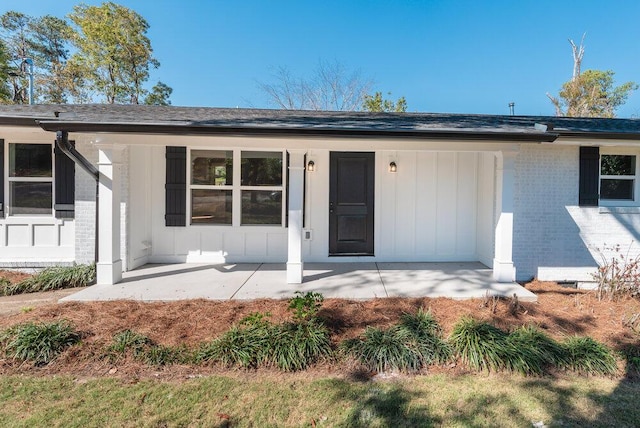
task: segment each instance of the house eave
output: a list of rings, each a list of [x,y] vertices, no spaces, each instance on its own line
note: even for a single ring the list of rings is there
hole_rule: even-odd
[[[61,130],[77,133],[111,133],[202,136],[211,135],[289,137],[301,136],[310,137],[332,137],[394,139],[401,138],[431,140],[453,139],[467,141],[492,141],[525,142],[538,143],[556,141],[558,133],[540,132],[459,131],[445,130],[409,130],[395,129],[391,130],[352,128],[258,127],[242,126],[208,126],[189,124],[163,124],[154,123],[150,124],[118,123],[95,123],[64,121],[56,121],[40,120],[39,125],[46,131],[56,132]]]

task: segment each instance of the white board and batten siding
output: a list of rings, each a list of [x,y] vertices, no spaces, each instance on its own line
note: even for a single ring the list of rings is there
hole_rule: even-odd
[[[329,150],[308,150],[307,159],[313,159],[317,170],[307,174],[306,189],[305,229],[311,231],[312,239],[303,242],[303,258],[309,262],[366,260],[375,261],[480,261],[490,266],[493,255],[494,153],[415,151],[376,151],[375,257],[328,257]],[[164,219],[165,187],[157,184],[165,181],[165,148],[161,146],[131,146],[130,162],[137,167],[130,170],[130,213],[134,213],[128,227],[131,268],[147,263],[188,262],[220,263],[225,262],[287,262],[287,228],[282,226],[236,226],[188,225],[184,227],[166,227]],[[390,173],[387,167],[392,159],[398,164],[398,172]]]
[[[314,161],[317,171],[307,174],[306,198],[307,202],[305,229],[312,231],[313,240],[304,242],[303,248],[305,261],[317,262],[336,261],[357,261],[361,260],[398,262],[461,261],[478,261],[490,266],[493,260],[495,153],[469,152],[407,151],[376,151],[375,196],[374,257],[328,257],[329,189],[329,150],[311,150],[306,156]],[[389,173],[389,164],[393,160],[397,165],[397,172]]]
[[[382,152],[378,155],[379,186],[377,210],[379,214],[377,256],[386,261],[481,261],[487,264],[493,255],[493,241],[492,229],[493,215],[493,156],[474,152],[407,152],[392,153]],[[397,173],[388,173],[386,167],[394,159],[398,167]]]
[[[177,263],[181,262],[200,263],[265,262],[286,262],[287,246],[287,229],[282,226],[269,226],[189,225],[189,218],[186,227],[166,227],[164,218],[165,194],[164,186],[157,183],[165,183],[165,148],[156,146],[132,146],[130,155],[137,168],[131,168],[131,180],[137,184],[130,186],[131,200],[131,218],[129,230],[129,243],[131,250],[131,265],[135,267],[147,263]]]

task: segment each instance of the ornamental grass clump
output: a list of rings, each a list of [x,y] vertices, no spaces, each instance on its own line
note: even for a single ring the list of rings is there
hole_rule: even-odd
[[[361,338],[353,339],[343,343],[343,348],[347,354],[354,356],[363,366],[370,370],[377,372],[383,372],[391,370],[397,370],[409,372],[417,371],[421,368],[419,351],[414,345],[413,339],[407,331],[395,326],[385,330],[378,328],[368,327]]]
[[[245,368],[255,368],[262,365],[276,367],[285,371],[296,371],[304,369],[321,358],[330,356],[332,352],[329,331],[317,314],[323,300],[322,294],[309,292],[305,294],[299,293],[289,300],[289,309],[293,312],[292,321],[274,324],[267,320],[268,314],[253,313],[219,337],[201,347],[196,356],[197,361],[205,363],[219,362],[227,366],[239,366]]]
[[[564,349],[567,359],[564,367],[579,373],[595,375],[612,375],[616,373],[618,369],[616,359],[612,351],[605,345],[589,337],[582,337],[574,336],[565,340],[562,345]]]
[[[305,321],[289,322],[275,326],[272,330],[272,335],[267,342],[266,359],[270,365],[273,365],[284,371],[297,371],[305,369],[314,362],[321,358],[328,357],[332,351],[328,329],[316,319],[310,319]]]
[[[625,369],[626,369],[627,374],[631,375],[634,377],[640,377],[640,342],[636,341],[635,342],[627,343],[621,346],[621,347],[618,351],[619,356],[625,361],[626,365]]]
[[[398,324],[386,329],[368,327],[362,337],[346,341],[342,346],[345,353],[354,357],[367,369],[378,372],[393,370],[408,372],[415,372],[435,362],[445,362],[451,357],[451,349],[441,336],[441,329],[430,312],[421,309],[415,314],[404,314]]]
[[[113,341],[107,348],[107,356],[112,360],[116,359],[121,356],[129,354],[135,359],[150,365],[161,366],[179,363],[187,363],[193,360],[192,354],[186,346],[173,347],[156,344],[151,339],[144,335],[128,329],[114,335]]]
[[[95,280],[95,264],[86,265],[81,264],[65,267],[60,266],[47,268],[15,284],[0,283],[0,291],[2,295],[12,295],[46,291],[87,286]]]
[[[504,362],[507,369],[518,372],[525,375],[541,375],[553,367],[566,365],[567,360],[566,353],[561,345],[534,326],[523,326],[511,332],[507,337],[507,341],[513,348],[513,357]]]
[[[421,308],[414,314],[404,313],[401,317],[401,321],[398,327],[401,331],[405,331],[412,338],[415,347],[418,351],[420,355],[421,365],[426,366],[435,363],[444,363],[450,360],[452,353],[451,346],[442,338],[442,329],[435,319],[431,312]]]
[[[147,364],[155,366],[162,366],[174,364],[188,364],[194,362],[195,360],[193,353],[189,348],[184,345],[180,346],[166,346],[157,344],[148,348],[139,358],[141,360]]]
[[[135,357],[143,354],[145,350],[152,345],[152,341],[146,336],[129,329],[127,329],[114,335],[113,342],[107,347],[107,351],[112,355],[122,355],[131,352]]]
[[[45,365],[51,362],[62,352],[67,348],[79,342],[82,337],[69,322],[63,320],[49,323],[39,323],[31,322],[14,326],[4,331],[0,336],[0,343],[7,357],[24,362],[28,361],[32,362],[36,365]]]
[[[482,370],[495,371],[510,367],[515,367],[517,364],[513,362],[516,354],[514,346],[507,341],[507,333],[488,323],[476,320],[470,317],[464,317],[455,325],[449,341],[453,348],[454,354],[470,367],[476,370]]]
[[[196,361],[203,363],[219,362],[227,366],[240,366],[246,368],[255,368],[265,361],[268,347],[268,343],[272,336],[272,325],[266,318],[267,314],[254,313],[240,321],[240,325],[233,326],[221,336],[202,346],[196,355]]]
[[[272,327],[270,336],[266,343],[267,347],[265,351],[265,362],[285,371],[298,371],[306,368],[318,359],[328,357],[332,352],[329,332],[322,320],[318,318],[318,313],[324,300],[322,294],[314,292],[301,293],[297,292],[289,301],[288,309],[293,312],[292,321],[283,323]]]

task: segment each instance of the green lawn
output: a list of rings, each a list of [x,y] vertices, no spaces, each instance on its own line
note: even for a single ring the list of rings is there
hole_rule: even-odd
[[[533,422],[541,421],[550,426],[600,426],[633,427],[640,421],[640,407],[637,402],[640,392],[640,382],[630,383],[612,379],[571,377],[561,379],[545,378],[529,378],[513,375],[439,375],[408,377],[366,383],[328,378],[311,380],[298,375],[251,376],[245,374],[236,377],[214,376],[179,382],[148,380],[133,383],[112,379],[77,381],[70,377],[52,377],[6,376],[0,378],[0,419],[3,427],[24,426],[57,426],[64,427],[113,426],[302,427],[315,425],[319,427],[409,427],[448,426],[471,427],[531,427]]]

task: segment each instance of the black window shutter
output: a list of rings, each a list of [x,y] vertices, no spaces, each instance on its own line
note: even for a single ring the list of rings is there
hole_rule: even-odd
[[[54,180],[55,186],[55,196],[54,209],[56,218],[74,218],[75,186],[75,164],[54,142],[55,172],[55,176]],[[75,141],[70,141],[71,146],[75,146]]]
[[[186,169],[187,165],[186,158],[186,147],[182,147],[166,146],[166,159],[165,208],[165,226],[186,226]]]
[[[5,174],[4,169],[4,140],[0,140],[0,218],[4,218],[5,214],[4,182],[4,178]]]
[[[580,147],[579,174],[579,206],[598,206],[599,198],[599,147]]]

